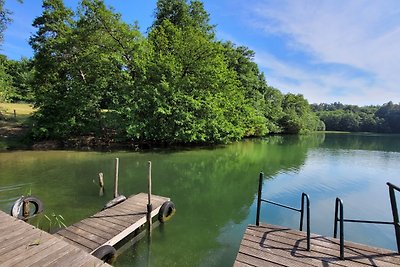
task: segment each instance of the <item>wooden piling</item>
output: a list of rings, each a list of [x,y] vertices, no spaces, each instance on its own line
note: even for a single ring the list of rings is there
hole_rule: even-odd
[[[116,158],[115,161],[115,172],[114,189],[114,198],[118,197],[119,196],[118,191],[118,184],[119,168],[119,158]]]
[[[152,210],[151,195],[152,183],[152,165],[151,161],[148,161],[148,199],[147,210],[147,214],[148,228],[149,234],[151,234],[152,224],[152,218],[151,214]]]
[[[99,173],[99,184],[100,188],[99,195],[102,196],[104,195],[104,177],[103,173]]]
[[[23,216],[25,219],[29,217],[30,211],[29,205],[29,201],[25,201],[24,199],[23,204]]]

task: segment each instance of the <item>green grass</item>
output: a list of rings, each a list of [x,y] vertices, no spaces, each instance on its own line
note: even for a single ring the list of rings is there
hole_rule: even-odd
[[[32,114],[35,110],[34,109],[30,104],[12,103],[0,103],[0,111],[3,116],[7,119],[13,119],[17,122],[24,123]],[[14,110],[15,112],[16,117],[14,117]]]
[[[31,127],[30,117],[31,117],[34,111],[33,107],[29,104],[5,103],[0,103],[0,151],[3,151],[11,149],[23,149],[27,147],[29,141],[26,137],[30,127]]]

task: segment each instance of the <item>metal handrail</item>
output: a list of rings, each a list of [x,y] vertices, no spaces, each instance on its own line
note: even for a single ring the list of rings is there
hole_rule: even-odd
[[[304,210],[305,212],[304,206],[306,202],[307,218],[306,216],[307,228],[307,250],[310,251],[310,204],[309,197],[306,193],[302,192],[301,203],[301,208],[299,209],[265,199],[261,198],[264,173],[260,171],[259,180],[258,193],[257,202],[256,221],[256,225],[259,226],[260,222],[260,218],[261,202],[265,202],[271,204],[288,209],[295,211],[300,212],[300,225],[299,230],[301,231],[303,230]]]
[[[340,234],[339,232],[340,246],[340,259],[344,260],[344,222],[362,223],[373,224],[377,224],[394,225],[395,232],[398,251],[400,254],[400,229],[399,218],[396,200],[395,193],[394,189],[400,192],[400,188],[388,182],[387,183],[389,190],[389,195],[391,204],[391,208],[393,217],[393,222],[383,221],[366,220],[350,219],[345,219],[343,213],[343,202],[340,198],[336,198],[335,207],[334,230],[334,238],[337,238],[337,223],[339,222],[339,228]]]

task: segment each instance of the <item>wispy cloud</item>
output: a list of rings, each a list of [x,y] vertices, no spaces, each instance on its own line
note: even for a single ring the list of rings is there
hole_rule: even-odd
[[[381,104],[390,100],[400,101],[400,76],[398,72],[400,68],[400,6],[396,0],[392,1],[335,0],[329,1],[301,0],[297,1],[281,0],[251,0],[247,5],[249,26],[261,29],[266,37],[274,36],[280,39],[287,53],[293,52],[306,54],[308,58],[296,61],[287,60],[282,54],[277,54],[267,48],[257,48],[259,55],[256,61],[267,69],[267,78],[271,84],[276,83],[276,87],[285,86],[279,89],[295,89],[313,101],[339,101],[358,104]]]

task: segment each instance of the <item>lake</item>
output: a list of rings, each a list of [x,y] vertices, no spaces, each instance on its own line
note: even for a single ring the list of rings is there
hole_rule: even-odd
[[[100,210],[106,202],[112,198],[113,190],[114,158],[120,157],[120,193],[126,196],[147,191],[147,162],[151,159],[153,168],[153,194],[170,197],[177,207],[177,212],[171,220],[154,231],[151,243],[146,238],[125,250],[117,259],[115,266],[232,266],[246,226],[255,222],[256,199],[259,171],[265,172],[262,197],[299,208],[301,192],[307,192],[311,201],[311,232],[332,236],[335,198],[340,197],[344,203],[345,218],[372,220],[392,220],[386,181],[400,186],[400,135],[320,133],[304,136],[273,136],[263,139],[247,140],[224,146],[179,150],[154,150],[146,152],[113,152],[33,151],[0,153],[0,209],[8,213],[12,204],[19,196],[30,192],[45,202],[45,215],[63,215],[68,226]],[[356,242],[396,250],[393,226],[345,223],[345,239]],[[299,222],[299,213],[264,204],[261,213],[261,221],[297,229]],[[106,194],[100,198],[98,187],[95,183],[99,172],[104,172]],[[43,215],[31,223],[45,229],[49,228],[49,223]]]

